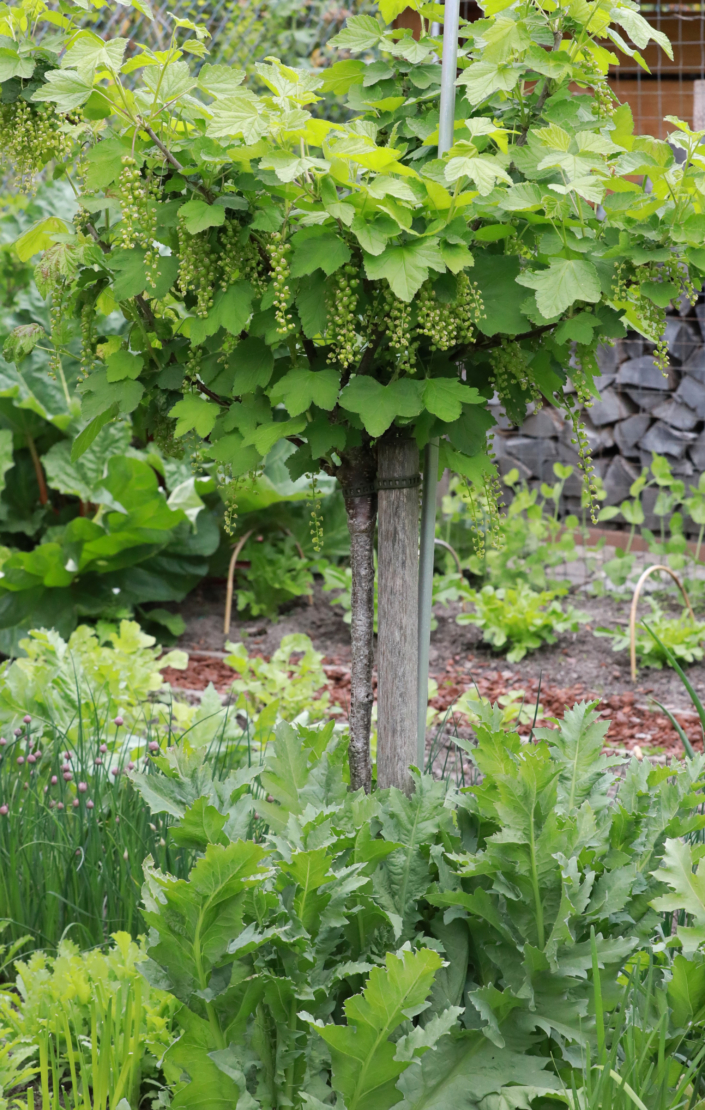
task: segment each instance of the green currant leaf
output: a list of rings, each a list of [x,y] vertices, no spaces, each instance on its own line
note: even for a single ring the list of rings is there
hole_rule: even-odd
[[[107,381],[111,383],[121,381],[127,378],[135,379],[139,376],[144,364],[143,357],[124,350],[120,350],[106,357],[107,373]]]
[[[209,336],[214,334],[221,326],[232,335],[240,335],[252,314],[252,302],[255,292],[248,281],[237,281],[226,290],[219,289],[215,296],[213,305],[206,318],[195,317],[191,318],[190,331],[190,338],[193,343],[200,344]]]
[[[206,438],[213,429],[219,411],[217,405],[194,394],[189,394],[176,403],[170,411],[169,415],[178,419],[174,434],[178,437],[185,435],[188,431],[195,430],[200,437]]]
[[[33,102],[53,102],[59,112],[66,112],[78,108],[88,100],[93,91],[93,84],[86,81],[77,73],[72,71],[52,70],[45,74],[45,83],[33,93],[32,98]]]
[[[183,218],[185,228],[190,234],[194,235],[211,227],[224,225],[225,219],[225,209],[218,205],[212,205],[202,200],[196,199],[184,203],[179,210],[179,215]]]
[[[677,287],[674,283],[666,281],[662,282],[651,281],[641,282],[639,287],[640,292],[660,308],[666,308],[677,295],[678,291]]]
[[[297,241],[299,233],[293,237],[294,249],[291,261],[290,271],[293,278],[309,275],[319,268],[329,276],[350,260],[351,254],[349,247],[339,236],[327,232],[316,236],[310,235],[302,240]],[[318,231],[323,229],[313,228],[309,231]]]
[[[385,32],[378,21],[371,16],[363,15],[348,18],[345,28],[330,41],[329,45],[341,50],[347,50],[357,52],[368,50],[376,47]]]
[[[230,361],[235,367],[235,373],[232,386],[232,396],[242,396],[254,392],[258,387],[265,388],[268,384],[271,377],[274,365],[274,360],[271,348],[260,338],[250,336],[237,344]]]
[[[437,417],[445,422],[452,422],[458,419],[461,415],[463,404],[482,404],[487,400],[479,394],[476,388],[467,385],[461,382],[456,378],[431,378],[426,381],[423,390],[423,401],[426,408]]]
[[[109,383],[105,369],[93,372],[79,387],[79,391],[84,395],[81,407],[82,415],[89,420],[117,406],[119,413],[127,414],[133,411],[142,399],[144,389],[140,382],[129,380]]]
[[[318,407],[329,411],[334,408],[337,400],[340,376],[333,366],[320,371],[313,371],[303,368],[294,368],[276,383],[269,395],[273,403],[283,402],[291,417],[295,417],[309,409],[314,402]]]
[[[419,414],[424,409],[421,395],[423,383],[406,378],[400,379],[385,386],[369,376],[359,376],[354,378],[341,394],[340,405],[345,409],[359,414],[365,428],[374,439],[381,436],[390,426],[397,416],[410,418]]]
[[[372,280],[380,280],[386,278],[392,290],[400,300],[410,303],[427,278],[430,269],[443,273],[446,269],[436,239],[418,239],[387,248],[380,255],[374,256],[364,253],[364,263],[367,276]]]
[[[578,300],[595,303],[600,300],[601,292],[598,274],[593,263],[583,260],[552,258],[548,268],[541,271],[521,273],[516,279],[519,284],[535,290],[536,302],[540,313],[548,319],[563,312]]]
[[[35,224],[15,240],[14,246],[20,261],[27,262],[32,256],[53,246],[53,234],[64,234],[68,232],[68,228],[65,222],[56,216],[49,216]]]
[[[30,324],[20,325],[12,330],[4,341],[3,354],[6,359],[18,365],[32,351],[42,338],[46,338],[46,334],[42,325],[34,323]]]
[[[320,88],[322,92],[331,92],[337,95],[345,95],[353,84],[360,84],[368,67],[361,61],[349,59],[347,60],[339,61],[324,70],[323,82]]]
[[[326,300],[326,294],[327,280],[325,275],[320,269],[310,275],[309,280],[301,284],[295,301],[301,322],[304,335],[311,339],[325,334],[328,320],[328,312]]]

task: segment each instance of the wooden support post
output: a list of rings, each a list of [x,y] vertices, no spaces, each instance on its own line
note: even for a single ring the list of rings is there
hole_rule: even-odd
[[[419,453],[414,440],[399,438],[380,443],[378,450],[378,699],[377,783],[381,787],[395,786],[409,793],[414,785],[407,768],[417,762],[417,666],[418,644],[418,510]]]

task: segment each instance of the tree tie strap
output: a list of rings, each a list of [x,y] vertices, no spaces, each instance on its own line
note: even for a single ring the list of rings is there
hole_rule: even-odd
[[[420,474],[416,473],[415,475],[405,477],[381,479],[377,479],[376,487],[378,491],[391,490],[395,490],[411,488],[416,488],[420,485],[421,479]]]
[[[375,483],[342,486],[343,497],[347,499],[369,496],[381,491],[416,488],[420,485],[421,479],[419,473],[411,476],[395,478],[377,479]]]

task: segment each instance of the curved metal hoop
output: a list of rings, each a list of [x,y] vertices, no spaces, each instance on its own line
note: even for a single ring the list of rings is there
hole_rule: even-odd
[[[440,546],[450,552],[455,562],[458,574],[462,574],[462,570],[460,558],[455,550],[448,542],[438,538],[435,538],[434,542],[436,546]]]
[[[695,623],[695,616],[687,593],[677,574],[668,566],[655,564],[647,568],[640,577],[635,588],[631,607],[629,624],[631,675],[632,681],[636,681],[637,676],[636,653],[636,619],[638,602],[642,587],[647,578],[656,571],[663,571],[670,575],[678,587],[683,597],[684,602],[694,623]]]
[[[223,634],[227,637],[230,633],[232,606],[234,587],[234,576],[237,560],[245,544],[256,529],[251,529],[240,538],[233,550],[229,565],[226,592],[226,599]],[[303,549],[290,530],[281,525],[277,525],[280,530],[293,538],[298,553],[303,562],[305,558]],[[309,593],[308,598],[309,604],[313,605],[313,595]]]

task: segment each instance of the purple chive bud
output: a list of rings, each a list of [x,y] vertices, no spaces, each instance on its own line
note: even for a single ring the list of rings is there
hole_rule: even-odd
[[[135,766],[134,762],[130,761],[127,766],[130,771],[134,769],[136,767]]]
[[[14,731],[14,735],[17,737],[21,735],[22,733],[22,729],[15,729]]]
[[[70,765],[66,762],[62,764],[61,768],[62,772],[67,772],[71,770]]]
[[[155,752],[159,750],[159,746],[158,742],[154,741],[150,741],[148,746],[150,751],[151,752]]]
[[[53,799],[49,801],[49,808],[53,808],[52,809],[56,806],[56,801]]]
[[[29,754],[27,757],[27,763],[32,764],[36,763],[36,756],[33,754]]]
[[[57,775],[53,775],[51,778],[51,785],[56,785],[58,781]]]
[[[20,765],[24,764],[25,761],[24,756],[18,756],[17,759],[17,764]]]
[[[94,761],[95,765],[100,766],[104,765],[103,764],[103,760],[100,758],[96,758]]]
[[[58,802],[57,807],[57,809],[62,810],[65,808],[63,802]]]
[[[26,780],[23,784],[23,788],[24,790],[28,790],[29,788],[29,784]]]
[[[8,806],[4,803],[0,808],[0,815],[4,816],[8,814]]]
[[[33,754],[35,754],[35,759],[39,761],[42,757],[42,753],[41,751],[37,751]]]
[[[30,724],[32,719],[30,715],[25,715],[23,719],[24,724]]]
[[[101,753],[106,753],[107,751],[107,745],[104,743],[102,743],[99,749]]]
[[[116,727],[120,727],[124,724],[124,720],[122,716],[119,715],[114,718],[113,724],[114,723]]]
[[[88,799],[86,803],[86,807],[89,809],[93,809],[94,807],[94,802],[90,799]]]
[[[73,777],[72,773],[70,772],[64,772],[63,777],[66,782],[71,781]]]
[[[119,773],[119,769],[117,768],[113,768],[111,769],[111,773],[113,776],[117,776]]]
[[[78,791],[84,794],[87,790],[87,784],[84,782],[79,782],[78,785]]]
[[[45,795],[48,791],[48,785],[45,785],[44,788],[44,793]]]
[[[7,742],[6,738],[0,736],[0,746],[4,746],[8,743]]]
[[[120,819],[119,815],[116,815],[115,820],[115,824],[118,825],[119,825],[120,821]]]
[[[78,798],[74,798],[73,802],[73,806],[74,808],[78,807],[80,803]]]
[[[69,751],[65,751],[63,754],[65,760],[70,760],[71,758],[71,754]]]

